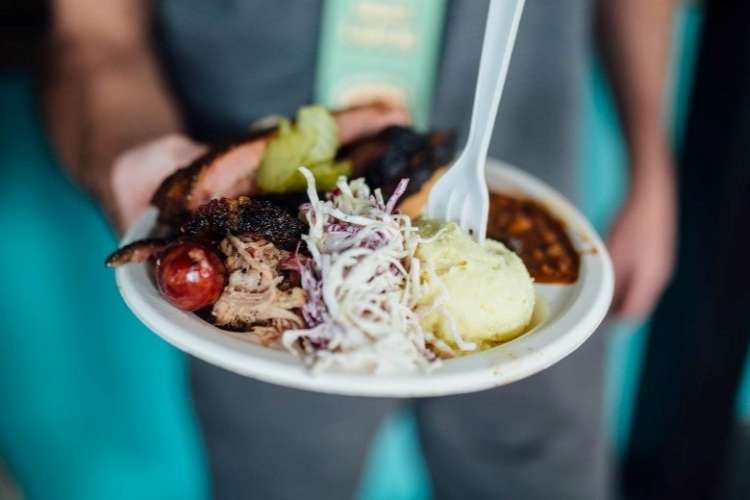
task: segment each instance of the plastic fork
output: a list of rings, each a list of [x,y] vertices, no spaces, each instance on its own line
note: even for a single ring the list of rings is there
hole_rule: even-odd
[[[519,23],[525,0],[490,0],[474,99],[471,122],[466,147],[444,176],[433,187],[428,200],[426,214],[428,218],[457,223],[481,243],[485,241],[489,204],[488,190],[484,173],[487,153],[498,107],[504,86]]]

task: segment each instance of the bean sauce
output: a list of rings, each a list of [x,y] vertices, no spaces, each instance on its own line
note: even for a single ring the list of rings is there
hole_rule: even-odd
[[[528,198],[514,197],[497,193],[490,193],[490,209],[487,236],[502,242],[521,258],[533,279],[539,283],[573,283],[578,279],[580,258],[569,237],[563,222],[542,205]]]

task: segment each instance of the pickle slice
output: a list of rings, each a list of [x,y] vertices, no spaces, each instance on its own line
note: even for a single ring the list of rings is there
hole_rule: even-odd
[[[262,191],[272,193],[281,193],[293,191],[301,188],[292,185],[299,166],[304,164],[304,158],[311,145],[310,138],[296,131],[290,130],[285,131],[281,125],[278,136],[271,140],[266,147],[256,179],[258,186]],[[303,180],[301,189],[304,189],[304,178]]]
[[[333,117],[326,109],[320,106],[307,106],[298,110],[296,123],[292,125],[287,119],[280,123],[276,137],[270,140],[264,153],[256,179],[258,187],[264,192],[281,193],[304,191],[306,187],[305,179],[298,171],[299,166],[307,166],[314,175],[319,190],[332,189],[340,175],[349,176],[353,170],[350,162],[333,162],[339,144],[337,126]]]
[[[337,125],[333,117],[329,111],[320,106],[315,105],[300,108],[297,114],[296,130],[311,139],[311,146],[305,157],[305,163],[310,164],[318,163],[328,161],[333,159],[339,146]]]

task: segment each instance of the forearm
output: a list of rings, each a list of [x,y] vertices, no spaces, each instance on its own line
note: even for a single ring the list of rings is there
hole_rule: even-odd
[[[74,179],[101,201],[109,216],[113,217],[112,208],[107,201],[112,199],[110,170],[114,159],[124,150],[143,141],[180,129],[180,122],[175,106],[160,77],[156,62],[147,47],[139,43],[121,44],[104,40],[81,40],[58,36],[53,39],[47,61],[44,91],[44,111],[49,134],[61,161]]]
[[[597,3],[596,30],[604,61],[611,80],[626,138],[635,181],[649,173],[640,171],[662,163],[652,159],[660,159],[668,154],[668,138],[665,125],[665,86],[667,78],[671,40],[674,0],[601,0]]]

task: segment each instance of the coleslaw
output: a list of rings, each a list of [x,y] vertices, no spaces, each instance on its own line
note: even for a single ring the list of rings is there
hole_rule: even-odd
[[[301,210],[309,225],[309,232],[302,237],[311,256],[307,257],[297,251],[296,261],[307,300],[301,311],[309,328],[285,331],[282,338],[283,345],[301,358],[316,372],[336,365],[349,370],[364,370],[381,373],[410,371],[433,368],[440,360],[436,352],[449,356],[454,354],[449,346],[420,327],[420,310],[437,307],[446,300],[445,296],[436,297],[434,304],[419,303],[423,297],[420,262],[414,255],[420,240],[417,228],[413,226],[410,217],[395,210],[396,203],[405,190],[408,181],[403,179],[387,202],[379,189],[371,191],[362,178],[347,182],[343,176],[337,181],[336,188],[323,201],[318,197],[314,177],[308,169],[299,168],[307,182],[308,203],[302,206]]]

